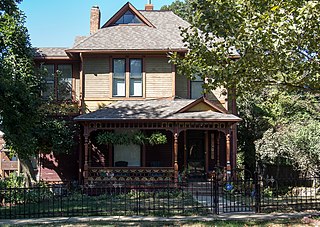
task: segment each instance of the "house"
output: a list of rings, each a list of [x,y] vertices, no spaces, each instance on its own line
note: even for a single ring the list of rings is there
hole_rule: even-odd
[[[15,156],[9,157],[11,156],[7,155],[7,150],[5,147],[5,142],[3,138],[4,133],[1,130],[0,133],[0,179],[7,177],[12,173],[15,172],[19,174],[20,172],[20,164],[19,159]]]
[[[147,4],[144,10],[138,10],[128,2],[105,23],[100,23],[100,9],[96,6],[92,7],[90,21],[90,35],[77,37],[72,48],[38,48],[35,58],[36,63],[43,66],[49,73],[47,79],[48,90],[42,94],[47,97],[50,93],[56,99],[67,99],[80,102],[81,114],[73,119],[81,125],[81,133],[78,151],[78,169],[79,179],[85,184],[101,183],[110,178],[137,180],[153,179],[158,180],[171,179],[177,182],[180,173],[188,173],[187,177],[204,177],[218,166],[223,166],[229,171],[236,166],[236,123],[241,120],[236,116],[234,100],[228,100],[227,92],[223,88],[202,94],[202,85],[204,81],[198,77],[190,81],[186,76],[177,74],[176,66],[169,62],[168,52],[176,52],[183,55],[188,51],[182,41],[179,27],[188,27],[188,23],[170,11],[155,11],[152,4]],[[110,135],[123,137],[139,133],[147,137],[158,133],[166,138],[166,143],[153,145],[146,143],[137,144],[133,143],[99,143],[97,138],[104,133]]]

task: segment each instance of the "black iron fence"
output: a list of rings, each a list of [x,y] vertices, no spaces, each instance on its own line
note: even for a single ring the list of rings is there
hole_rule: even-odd
[[[110,179],[102,185],[75,186],[70,184],[55,184],[26,188],[18,188],[6,187],[0,188],[0,219],[25,218],[84,216],[132,215],[168,216],[179,215],[204,215],[231,212],[263,212],[320,209],[320,193],[319,178],[275,179],[270,177],[264,178],[256,175],[248,179],[235,175],[222,175],[216,174],[207,179],[195,179],[184,182],[162,181],[117,181]]]

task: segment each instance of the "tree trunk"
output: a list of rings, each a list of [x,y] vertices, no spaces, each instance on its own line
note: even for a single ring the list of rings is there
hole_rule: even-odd
[[[32,185],[32,184],[36,182],[36,172],[35,172],[30,159],[20,159],[21,166],[22,171],[24,174],[26,183],[26,187],[28,187]]]

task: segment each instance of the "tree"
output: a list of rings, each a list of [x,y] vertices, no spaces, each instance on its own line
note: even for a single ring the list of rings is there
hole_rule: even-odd
[[[189,0],[187,0],[183,1],[177,0],[173,2],[170,5],[166,5],[162,6],[160,10],[168,10],[173,12],[177,15],[183,19],[187,21],[189,21],[190,17],[190,14],[189,14],[191,11]]]
[[[27,30],[24,26],[24,16],[16,5],[22,1],[18,0],[0,0],[0,73],[1,77],[0,82],[0,114],[2,118],[2,127],[5,134],[5,139],[7,144],[18,153],[22,161],[23,167],[28,165],[24,161],[35,149],[36,143],[36,139],[32,133],[34,126],[39,120],[37,110],[38,102],[39,80],[36,76],[33,69],[32,54],[32,50],[28,35]]]
[[[36,155],[41,151],[48,153],[52,151],[56,153],[69,152],[73,144],[74,131],[75,127],[62,119],[48,117],[52,114],[47,108],[42,107],[48,103],[44,103],[40,96],[42,85],[41,73],[35,69],[33,61],[33,49],[30,42],[27,30],[24,25],[24,15],[18,8],[17,4],[22,0],[0,0],[0,102],[1,129],[4,133],[6,144],[10,149],[17,153],[21,161],[22,169],[25,173],[27,178],[27,184],[35,180],[35,174],[29,158]]]
[[[265,163],[270,164],[278,164],[284,163],[292,165],[298,170],[306,175],[316,176],[318,177],[320,173],[319,164],[320,166],[320,121],[310,119],[303,122],[296,122],[274,131],[270,129],[265,133],[262,139],[256,141],[257,151],[260,160]]]
[[[286,90],[304,90],[315,93],[320,91],[320,61],[319,56],[320,34],[320,21],[319,17],[320,5],[319,1],[297,0],[288,1],[244,0],[232,0],[228,1],[218,0],[190,0],[191,8],[191,27],[182,29],[183,40],[190,51],[183,57],[177,54],[173,54],[172,61],[179,66],[179,72],[192,78],[196,74],[208,78],[207,89],[213,89],[219,87],[236,88],[238,95],[247,91],[254,91],[258,92],[263,88],[271,85]]]
[[[270,125],[268,120],[269,114],[261,105],[264,99],[262,95],[248,94],[245,96],[239,96],[237,99],[238,107],[237,105],[239,116],[241,116],[242,120],[238,127],[238,153],[243,154],[244,162],[244,167],[249,170],[253,173],[256,169],[256,161],[255,159],[256,155],[256,151],[255,142],[263,137],[264,132],[270,128]]]

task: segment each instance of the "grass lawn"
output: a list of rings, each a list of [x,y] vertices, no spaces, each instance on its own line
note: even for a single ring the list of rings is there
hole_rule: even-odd
[[[190,221],[182,222],[184,221],[166,222],[152,222],[148,221],[134,222],[111,222],[97,221],[89,222],[69,223],[65,223],[45,224],[47,227],[51,227],[64,226],[62,227],[75,226],[83,227],[92,226],[123,226],[140,226],[145,227],[150,226],[154,226],[158,227],[163,226],[181,226],[186,227],[193,226],[197,227],[208,226],[220,226],[227,227],[250,226],[262,226],[269,227],[273,226],[277,227],[288,226],[292,227],[305,226],[319,226],[320,222],[318,219],[312,218],[304,218],[300,219],[287,219],[267,221],[253,221],[255,220],[247,221],[216,221],[204,222],[196,221],[194,222]],[[28,226],[43,226],[44,224],[33,224]],[[11,226],[9,225],[3,225],[6,226]]]

